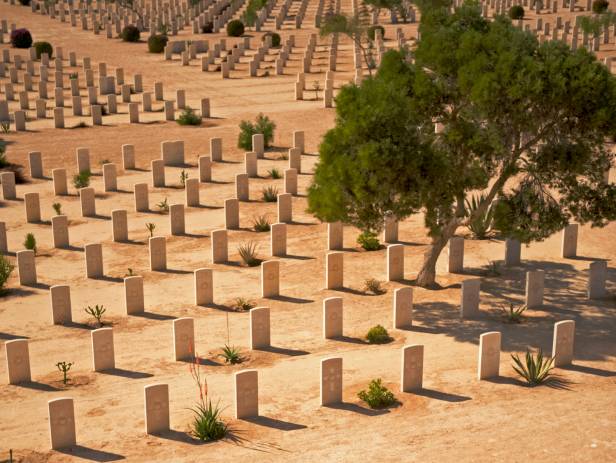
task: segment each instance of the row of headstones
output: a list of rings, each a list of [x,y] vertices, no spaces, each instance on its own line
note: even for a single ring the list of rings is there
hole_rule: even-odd
[[[481,0],[481,4],[483,5],[484,17],[488,17],[488,10],[492,10],[494,15],[502,14],[506,14],[511,6],[515,5],[519,5],[530,8],[535,10],[535,14],[549,13],[557,13],[559,8],[559,0],[553,0],[553,2],[542,0]],[[581,11],[592,11],[592,0],[586,0],[586,7],[576,5],[576,0],[561,0],[560,3],[563,9],[568,7],[570,12]],[[456,0],[455,6],[460,6],[463,0]]]
[[[290,8],[294,0],[285,0],[275,18],[275,29],[278,30],[282,29],[284,23],[287,17],[290,17]],[[295,13],[294,18],[294,25],[296,29],[300,29],[303,21],[305,17],[309,2],[309,0],[301,0],[299,7]]]
[[[57,398],[48,402],[51,449],[59,449],[77,445],[73,398]],[[160,383],[144,386],[144,404],[145,432],[150,435],[170,430],[169,385]],[[258,371],[253,369],[239,371],[234,373],[234,419],[246,419],[259,416],[259,400]],[[343,402],[343,357],[329,357],[320,360],[320,406],[332,406]],[[405,392],[416,392],[423,390],[424,345],[409,345],[402,347],[400,391]],[[482,380],[498,377],[500,372],[501,332],[491,332],[480,335],[477,379]],[[552,354],[555,367],[565,367],[572,363],[574,346],[575,322],[570,320],[555,323]],[[27,340],[14,340],[6,342],[7,362],[15,374],[21,373],[20,381],[30,381]],[[111,328],[104,328],[92,333],[92,339],[100,340],[100,354],[103,359],[113,355],[113,344]],[[192,328],[192,319],[178,319],[185,327]],[[185,337],[181,335],[174,341],[186,341]]]

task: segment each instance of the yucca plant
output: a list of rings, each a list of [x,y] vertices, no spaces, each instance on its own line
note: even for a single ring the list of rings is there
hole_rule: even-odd
[[[369,292],[375,295],[379,295],[383,294],[387,291],[382,287],[381,282],[373,278],[370,278],[365,280],[364,285],[364,290],[365,292]]]
[[[168,199],[166,196],[165,199],[157,204],[158,209],[163,213],[167,213],[169,212],[169,208]]]
[[[100,328],[103,324],[102,321],[102,317],[106,310],[103,305],[98,306],[98,304],[93,307],[89,306],[85,308],[84,309],[85,312],[95,318]]]
[[[280,172],[277,168],[273,168],[269,170],[268,171],[269,176],[273,179],[278,179],[282,178],[282,176]]]
[[[275,186],[269,186],[262,189],[262,197],[263,201],[268,202],[277,202],[278,190]]]
[[[153,237],[154,229],[155,231],[156,225],[153,223],[146,223],[146,227],[150,234],[150,237]]]
[[[2,131],[2,132],[6,134],[10,132],[10,122],[8,121],[1,121],[0,123],[0,127]]]
[[[222,349],[221,357],[223,357],[226,363],[233,364],[237,364],[241,363],[243,359],[242,360],[241,354],[239,348],[226,344]]]
[[[466,199],[466,214],[469,218],[468,227],[475,239],[485,239],[491,228],[494,216],[494,209],[491,203],[483,213],[473,217],[481,204],[485,199],[486,195],[482,194],[472,196],[470,201]]]
[[[266,215],[262,215],[254,217],[253,217],[252,221],[253,225],[253,229],[257,232],[265,232],[270,231],[270,223]]]
[[[58,215],[62,215],[62,206],[61,204],[56,202],[52,204],[52,208],[53,208],[57,216]]]
[[[222,438],[226,435],[228,428],[227,424],[221,419],[222,410],[218,403],[214,406],[208,395],[207,379],[201,375],[199,357],[195,354],[189,366],[191,374],[198,388],[198,403],[192,410],[194,414],[193,421],[191,424],[191,432],[193,436],[202,441],[217,440]]]
[[[238,246],[238,251],[240,256],[246,265],[250,267],[256,266],[260,264],[261,260],[256,257],[257,253],[257,244],[251,241],[250,242],[242,244]]]
[[[240,297],[235,300],[233,307],[236,311],[248,311],[255,307],[253,303],[246,299],[242,297]]]
[[[553,367],[554,357],[544,357],[541,348],[535,357],[529,350],[527,350],[524,364],[517,354],[510,354],[514,362],[513,369],[527,381],[529,387],[533,387],[545,382],[551,374],[551,371]]]
[[[68,363],[64,361],[62,362],[57,362],[56,366],[63,374],[63,384],[66,385],[68,381],[68,372],[72,366],[74,364],[72,363]]]
[[[527,309],[526,305],[517,306],[512,303],[510,303],[508,308],[501,306],[501,311],[503,312],[503,316],[506,322],[511,323],[521,323],[523,320],[523,312]]]

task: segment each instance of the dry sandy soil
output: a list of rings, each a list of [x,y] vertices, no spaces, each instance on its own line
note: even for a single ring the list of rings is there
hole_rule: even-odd
[[[420,215],[401,222],[399,239],[405,246],[405,282],[384,284],[388,292],[377,297],[363,294],[363,281],[369,277],[385,280],[385,250],[363,253],[354,242],[359,231],[345,227],[345,290],[323,290],[327,227],[305,212],[306,194],[322,134],[334,124],[334,109],[322,109],[322,101],[293,102],[293,84],[301,55],[298,47],[285,76],[247,79],[245,69],[224,82],[217,73],[202,73],[196,63],[187,68],[146,53],[145,44],[124,44],[30,13],[28,9],[1,3],[0,17],[29,28],[35,37],[99,62],[124,69],[129,82],[136,71],[144,74],[144,87],[151,89],[154,81],[164,81],[166,93],[184,87],[189,101],[211,97],[213,118],[199,128],[181,127],[174,122],[128,125],[126,113],[105,119],[105,127],[55,130],[49,120],[29,123],[29,132],[5,135],[9,160],[26,166],[28,151],[42,151],[46,175],[60,165],[75,173],[75,148],[89,147],[95,172],[100,174],[100,160],[120,163],[121,144],[135,144],[139,171],[119,172],[119,193],[103,193],[102,176],[94,176],[98,218],[82,219],[75,189],[59,200],[70,219],[71,250],[53,249],[50,223],[25,224],[23,194],[39,191],[43,220],[49,222],[55,200],[49,178],[17,186],[18,201],[0,201],[0,220],[7,223],[11,262],[28,232],[36,234],[38,287],[19,287],[16,271],[9,282],[10,292],[0,300],[0,339],[28,338],[33,384],[16,386],[0,385],[0,462],[13,448],[16,461],[320,461],[616,461],[616,223],[602,229],[580,228],[578,259],[560,259],[560,235],[522,249],[522,266],[502,269],[501,276],[483,276],[480,318],[462,321],[459,317],[460,281],[471,276],[484,275],[488,262],[502,260],[505,248],[502,239],[466,240],[465,274],[447,274],[445,252],[438,266],[441,291],[415,288],[413,328],[390,331],[395,341],[377,347],[362,342],[365,332],[376,323],[391,328],[393,290],[412,283],[427,242]],[[186,236],[169,236],[168,215],[133,212],[132,184],[150,181],[149,162],[160,157],[160,141],[184,139],[190,176],[197,176],[196,156],[208,153],[210,137],[223,137],[225,162],[213,165],[214,183],[201,184],[202,208],[186,208]],[[254,214],[275,214],[275,205],[260,201],[261,188],[272,183],[282,190],[282,181],[265,177],[272,166],[282,170],[288,163],[279,157],[291,146],[292,130],[305,130],[307,152],[299,182],[300,195],[293,199],[294,223],[288,227],[288,256],[281,259],[281,298],[260,300],[260,269],[241,267],[236,245],[251,239],[259,243],[261,257],[267,257],[270,235],[249,230]],[[223,200],[234,195],[234,175],[242,171],[243,153],[236,146],[239,120],[253,117],[262,111],[277,123],[275,146],[259,164],[260,179],[251,180],[251,201],[240,205],[241,230],[229,232],[230,264],[210,265],[210,232],[224,226]],[[187,434],[197,393],[186,363],[173,361],[172,319],[182,316],[195,317],[196,350],[203,359],[210,393],[222,405],[231,430],[230,438],[202,445]],[[569,319],[576,320],[575,365],[558,371],[559,387],[524,388],[511,367],[510,354],[524,352],[528,346],[550,352],[554,322]],[[90,320],[82,307],[104,303],[106,324],[114,329],[117,370],[107,373],[91,372]],[[74,398],[78,446],[61,452],[49,450],[47,400],[65,396]],[[502,322],[499,305],[523,301],[525,271],[540,268],[546,271],[545,306],[528,312],[525,323],[513,326]],[[171,431],[155,438],[144,433],[143,386],[158,382],[170,384]],[[260,418],[252,420],[232,420],[233,371],[251,367],[259,370]],[[227,310],[237,296],[271,308],[272,350],[249,351],[248,314]],[[319,360],[334,355],[344,358],[344,405],[324,408],[319,406]],[[399,393],[401,347],[408,344],[425,344],[424,390],[418,394]],[[476,380],[479,335],[494,330],[502,331],[501,377],[493,382]],[[373,378],[382,378],[400,399],[399,407],[372,412],[356,396]],[[146,315],[124,316],[122,279],[130,268],[144,277]],[[322,334],[322,299],[333,296],[344,297],[344,339],[324,341]],[[57,327],[50,323],[49,285],[70,284],[74,325]],[[588,265],[594,259],[609,260],[608,300],[590,301],[584,296]],[[168,237],[168,272],[149,272],[146,221],[157,224],[156,233]],[[205,266],[214,269],[216,307],[194,306],[192,270]],[[83,245],[102,241],[106,279],[85,279]],[[168,197],[169,203],[184,202],[184,192],[172,185],[179,182],[179,169],[166,168],[169,187],[150,189],[150,205]],[[111,209],[129,209],[129,244],[111,241]],[[218,357],[227,337],[228,319],[230,343],[241,347],[247,361],[231,368]],[[352,77],[352,59],[345,41],[336,85]],[[63,386],[55,362],[74,361],[70,385]],[[6,378],[4,346],[0,345],[0,378]],[[296,31],[298,45],[304,47],[308,31]],[[407,35],[415,33],[416,25],[404,26]],[[327,54],[323,50],[316,61],[325,64]],[[311,6],[305,24],[310,24],[315,9]],[[322,72],[306,79],[324,81]],[[387,25],[387,37],[394,37],[393,26]],[[350,11],[350,2],[344,0],[343,11]],[[70,117],[67,127],[80,120]]]

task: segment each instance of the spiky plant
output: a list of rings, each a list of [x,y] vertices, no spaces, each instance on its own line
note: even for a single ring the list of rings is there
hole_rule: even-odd
[[[168,199],[169,198],[165,197],[164,200],[160,201],[157,205],[158,209],[163,213],[167,213],[169,212],[169,208]]]
[[[217,440],[222,438],[226,435],[228,428],[227,424],[221,419],[222,411],[218,402],[215,406],[209,397],[206,377],[201,375],[199,357],[195,354],[189,366],[191,374],[197,386],[199,399],[197,405],[191,409],[194,413],[193,420],[191,424],[191,433],[198,439],[204,441]]]
[[[233,306],[231,307],[237,311],[248,311],[255,307],[255,305],[247,299],[246,299],[242,297],[238,297],[235,301]]]
[[[386,291],[382,286],[380,281],[373,278],[370,278],[365,280],[364,285],[364,291],[367,292],[371,293],[375,295],[380,295],[385,293]]]
[[[512,303],[510,303],[508,308],[503,306],[500,307],[503,314],[504,320],[509,323],[521,323],[523,320],[523,312],[527,309],[526,305],[517,306]]]
[[[98,305],[97,303],[94,307],[90,306],[88,306],[83,310],[94,318],[95,318],[99,327],[103,325],[102,321],[102,317],[106,310],[103,305]]]
[[[153,223],[146,223],[146,227],[150,234],[150,237],[153,237],[154,229],[155,231],[156,225]]]
[[[68,381],[68,372],[71,368],[73,364],[72,361],[68,363],[64,361],[56,363],[56,367],[63,373],[63,384],[66,385]]]
[[[479,239],[485,239],[491,228],[494,216],[494,209],[491,203],[482,214],[477,214],[476,212],[485,198],[485,194],[473,195],[470,201],[466,199],[466,213],[469,220],[467,225],[474,238]]]
[[[187,172],[184,170],[182,170],[180,174],[180,182],[183,188],[184,187],[186,186],[186,182],[189,176]]]
[[[273,179],[278,179],[282,178],[282,174],[280,172],[277,168],[273,168],[269,170],[268,171],[268,175]]]
[[[265,215],[261,215],[259,216],[253,217],[252,221],[253,225],[253,229],[257,232],[265,232],[270,231],[270,223],[267,216]]]
[[[543,383],[550,377],[553,366],[554,358],[552,357],[544,357],[541,348],[535,356],[528,350],[526,351],[525,362],[522,362],[517,354],[510,354],[514,362],[513,368],[516,372],[525,379],[529,387],[533,387]]]
[[[52,208],[53,208],[57,216],[58,215],[62,215],[62,206],[61,204],[56,202],[52,204]]]
[[[262,197],[263,201],[268,202],[277,202],[278,190],[275,186],[269,186],[262,189]]]
[[[256,257],[257,253],[257,244],[251,241],[250,242],[242,244],[238,246],[238,252],[243,261],[246,265],[251,267],[259,265],[262,261]]]
[[[243,360],[241,356],[240,349],[234,346],[229,346],[231,345],[226,344],[222,349],[221,357],[224,357],[225,363],[234,364],[239,364]]]

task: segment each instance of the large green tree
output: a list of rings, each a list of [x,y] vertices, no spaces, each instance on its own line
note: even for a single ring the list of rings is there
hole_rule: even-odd
[[[365,80],[360,87],[347,85],[336,98],[337,114],[335,127],[327,132],[320,147],[320,158],[309,194],[309,210],[324,221],[342,221],[373,232],[380,231],[388,214],[400,220],[422,211],[430,240],[416,284],[427,287],[435,284],[435,267],[439,254],[457,230],[482,214],[496,200],[496,225],[503,235],[525,242],[544,239],[565,226],[571,219],[599,227],[616,218],[616,186],[606,184],[603,176],[615,157],[604,143],[616,135],[616,79],[592,54],[581,48],[574,52],[562,41],[538,42],[534,36],[515,27],[503,16],[489,22],[481,16],[479,4],[469,2],[454,11],[441,7],[422,7],[421,38],[414,51],[391,51],[386,54],[375,77]],[[464,199],[477,191],[485,192],[478,206],[469,216]],[[435,122],[443,129],[435,134]]]

